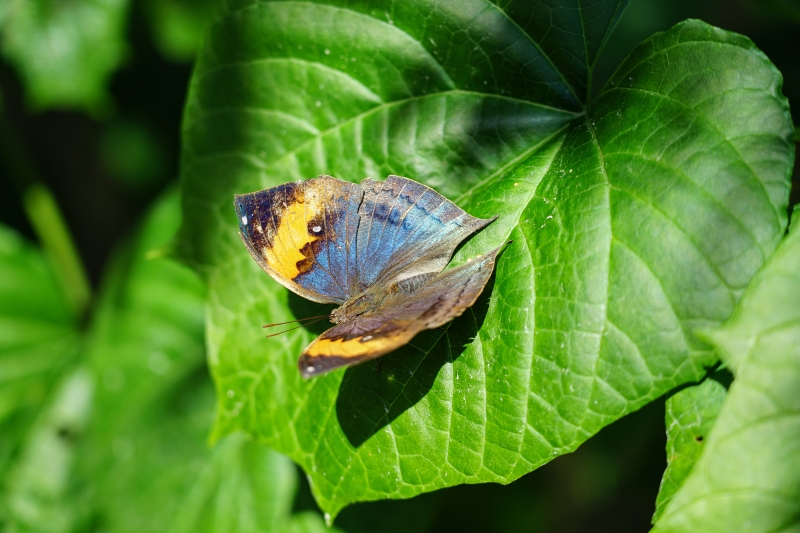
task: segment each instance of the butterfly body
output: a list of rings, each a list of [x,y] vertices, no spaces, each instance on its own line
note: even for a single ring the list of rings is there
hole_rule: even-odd
[[[331,316],[334,327],[325,332],[305,349],[299,361],[300,373],[309,377],[380,356],[406,343],[421,330],[438,327],[463,313],[477,298],[491,274],[498,249],[456,268],[444,270],[456,246],[465,238],[493,220],[472,217],[430,188],[407,178],[391,176],[383,183],[367,178],[357,185],[324,175],[312,180],[290,183],[262,191],[235,197],[241,239],[255,260],[276,280],[299,295],[317,302],[340,304]]]

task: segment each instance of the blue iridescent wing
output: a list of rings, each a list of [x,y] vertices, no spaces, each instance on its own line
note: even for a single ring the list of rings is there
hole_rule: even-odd
[[[378,282],[386,283],[428,272],[439,272],[447,265],[456,246],[466,237],[494,220],[474,218],[432,189],[415,181],[397,176],[389,176],[384,182],[378,182],[368,178],[361,182],[364,194],[359,211],[360,218],[357,241],[358,279],[362,290]]]
[[[326,176],[321,176],[312,180],[288,183],[269,189],[242,195],[236,195],[234,203],[239,221],[240,237],[258,264],[276,280],[299,295],[311,300],[323,303],[345,303],[357,285],[355,263],[358,210],[363,194],[361,186]]]

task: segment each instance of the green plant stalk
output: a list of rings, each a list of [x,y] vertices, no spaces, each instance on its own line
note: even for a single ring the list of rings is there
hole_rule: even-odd
[[[27,187],[23,194],[23,201],[26,214],[39,239],[40,243],[51,258],[56,272],[64,288],[71,305],[77,316],[82,316],[91,298],[91,291],[88,279],[79,256],[64,219],[56,202],[50,190],[37,182]]]

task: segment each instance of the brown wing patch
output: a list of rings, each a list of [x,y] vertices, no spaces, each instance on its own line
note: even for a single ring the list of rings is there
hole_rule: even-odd
[[[340,234],[348,230],[347,223],[357,218],[356,206],[363,194],[359,186],[327,176],[321,176],[313,180],[284,184],[273,188],[242,195],[235,195],[234,203],[239,219],[239,232],[242,240],[259,265],[281,284],[304,297],[320,302],[344,302],[349,296],[342,266],[348,259],[332,252],[330,247],[339,245]]]
[[[326,331],[310,344],[303,352],[298,363],[301,374],[307,379],[342,367],[350,366],[382,356],[409,342],[422,328],[412,321],[378,317],[371,318],[355,318],[353,321],[338,325]]]

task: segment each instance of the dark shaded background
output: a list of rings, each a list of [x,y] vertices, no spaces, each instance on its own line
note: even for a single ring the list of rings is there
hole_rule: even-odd
[[[145,208],[178,174],[180,118],[192,64],[165,58],[155,44],[142,1],[135,0],[129,16],[127,36],[131,51],[127,61],[114,75],[109,86],[115,107],[103,120],[73,111],[49,111],[36,113],[27,108],[19,76],[7,63],[0,61],[0,90],[3,100],[0,163],[0,221],[35,239],[22,207],[21,191],[30,180],[40,180],[54,192],[94,286],[98,282],[112,247],[131,231]],[[619,532],[648,530],[665,461],[664,403],[660,400],[606,428],[573,454],[562,457],[506,487],[495,485],[461,486],[421,496],[407,502],[383,502],[357,505],[344,511],[336,523],[347,531],[373,531],[380,519],[380,527],[406,531],[468,531]],[[689,17],[749,36],[784,74],[784,91],[793,107],[800,104],[800,2],[789,0],[633,0],[599,60],[593,80],[594,94],[638,42]],[[302,486],[296,502],[297,509],[316,508],[307,486]],[[791,205],[800,201],[796,173]]]

